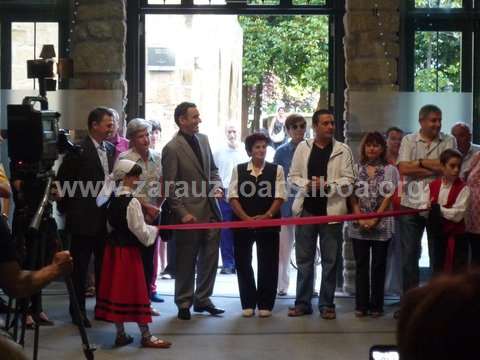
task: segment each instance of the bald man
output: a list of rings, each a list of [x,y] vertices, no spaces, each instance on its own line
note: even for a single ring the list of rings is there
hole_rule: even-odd
[[[470,169],[472,165],[472,160],[475,154],[480,151],[480,145],[473,144],[471,141],[472,139],[472,135],[470,127],[466,123],[457,122],[451,129],[451,134],[456,138],[457,146],[458,150],[462,153],[463,157],[463,161],[461,169],[460,177],[464,180],[466,174]]]

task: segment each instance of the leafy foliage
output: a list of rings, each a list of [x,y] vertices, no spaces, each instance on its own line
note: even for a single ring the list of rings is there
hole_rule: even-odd
[[[421,32],[416,32],[415,39],[415,89],[419,91],[433,92],[452,91],[461,91],[461,32],[441,32],[423,31]]]
[[[461,8],[462,6],[462,0],[415,0],[415,7],[418,8]]]
[[[285,103],[297,103],[302,104],[306,98],[311,98],[313,93],[319,93],[321,88],[327,88],[328,80],[328,18],[323,16],[240,16],[239,21],[244,31],[243,84],[249,88],[249,107],[255,104],[255,97],[262,97],[262,109],[271,111],[279,100]],[[256,91],[261,88],[263,94],[257,94]]]

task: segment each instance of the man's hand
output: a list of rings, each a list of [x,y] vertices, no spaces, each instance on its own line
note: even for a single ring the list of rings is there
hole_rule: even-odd
[[[71,256],[69,251],[62,251],[56,253],[53,258],[52,263],[58,270],[59,276],[62,275],[66,275],[70,273],[73,269],[73,259]]]
[[[183,216],[181,220],[181,221],[183,224],[192,223],[196,223],[197,221],[196,217],[191,214],[186,214],[188,215]]]
[[[58,189],[58,187],[56,183],[53,183],[50,189],[50,195],[49,197],[51,201],[59,201],[63,198],[62,197]]]

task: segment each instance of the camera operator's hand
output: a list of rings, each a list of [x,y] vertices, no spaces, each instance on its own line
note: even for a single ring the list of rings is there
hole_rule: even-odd
[[[50,190],[50,195],[49,197],[51,201],[58,201],[62,199],[62,197],[58,189],[58,187],[56,183],[53,183]]]
[[[72,271],[73,267],[73,259],[71,256],[69,251],[60,251],[62,252],[57,252],[54,256],[52,263],[52,265],[56,266],[58,269],[59,276],[62,275],[66,275],[70,273]]]

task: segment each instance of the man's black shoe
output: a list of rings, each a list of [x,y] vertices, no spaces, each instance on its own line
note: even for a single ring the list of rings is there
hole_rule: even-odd
[[[185,320],[190,320],[191,318],[190,310],[187,308],[180,308],[178,311],[178,319]]]
[[[217,308],[213,305],[209,305],[207,306],[202,307],[198,306],[194,306],[194,311],[197,312],[205,312],[205,311],[215,316],[218,315],[222,314],[226,311],[223,309]]]

